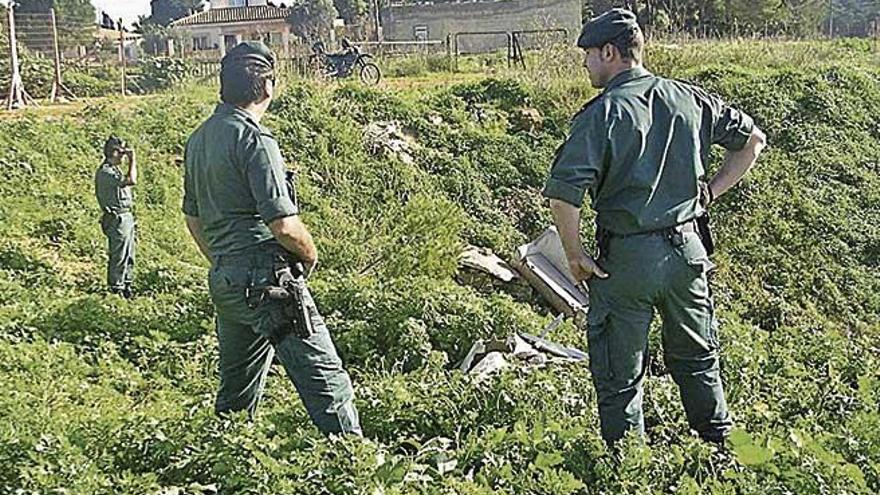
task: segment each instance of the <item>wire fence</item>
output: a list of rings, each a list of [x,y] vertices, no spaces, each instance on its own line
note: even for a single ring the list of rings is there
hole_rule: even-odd
[[[113,94],[143,93],[170,88],[182,81],[193,80],[215,83],[219,77],[220,63],[224,50],[216,47],[210,50],[185,49],[186,36],[176,42],[160,38],[156,56],[145,56],[145,44],[139,35],[121,30],[102,28],[89,23],[59,16],[52,12],[25,12],[0,9],[0,102],[10,109],[46,101]],[[379,66],[387,66],[391,75],[405,75],[415,70],[459,70],[458,57],[487,54],[466,67],[490,67],[495,61],[486,57],[498,56],[508,67],[534,70],[545,66],[543,55],[528,56],[527,52],[562,53],[571,48],[571,34],[562,29],[537,29],[516,31],[453,33],[439,40],[373,41],[355,42],[362,52],[374,55]],[[706,24],[705,29],[673,32],[655,30],[649,33],[652,42],[688,44],[709,40],[765,40],[769,42],[793,38],[770,29],[733,36]],[[313,64],[311,46],[292,37],[289,44],[275,50],[279,53],[278,71],[285,77],[327,77]],[[872,42],[873,52],[878,53],[880,30],[874,26]],[[485,41],[490,38],[499,42],[493,44]]]
[[[42,97],[52,102],[62,99],[75,99],[80,92],[88,96],[99,93],[106,94],[113,86],[124,92],[124,65],[126,61],[125,34],[109,30],[102,30],[88,22],[56,15],[54,8],[44,12],[24,12],[16,10],[6,10],[0,34],[0,92],[8,110],[34,104]],[[108,73],[121,73],[117,84],[107,80]],[[101,70],[102,79],[89,76],[96,70]]]

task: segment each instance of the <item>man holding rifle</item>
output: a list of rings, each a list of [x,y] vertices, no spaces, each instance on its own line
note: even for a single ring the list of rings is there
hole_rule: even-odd
[[[665,360],[680,391],[689,425],[706,441],[721,442],[733,426],[725,400],[720,373],[714,308],[707,276],[714,266],[709,259],[711,244],[705,215],[709,205],[741,180],[765,146],[765,137],[750,117],[703,90],[687,84],[654,76],[642,66],[644,39],[633,12],[615,8],[585,23],[577,43],[585,52],[585,64],[593,86],[604,90],[575,116],[569,137],[557,152],[545,189],[571,270],[578,282],[586,281],[590,294],[587,328],[591,371],[597,391],[602,437],[611,444],[631,429],[643,434],[642,388],[648,362],[648,332],[655,308],[663,319],[662,334]],[[580,211],[586,191],[596,212],[598,254],[595,259],[585,252],[579,237]],[[706,177],[710,148],[716,143],[728,150],[722,167],[711,179]]]

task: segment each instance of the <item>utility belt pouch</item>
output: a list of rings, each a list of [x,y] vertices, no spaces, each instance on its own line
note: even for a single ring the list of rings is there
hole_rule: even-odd
[[[704,212],[703,214],[695,219],[697,231],[706,252],[709,257],[715,252],[715,244],[710,225],[710,217],[708,212]]]

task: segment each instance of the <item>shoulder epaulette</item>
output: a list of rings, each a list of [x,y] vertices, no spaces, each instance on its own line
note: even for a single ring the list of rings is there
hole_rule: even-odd
[[[576,119],[583,113],[590,109],[589,108],[595,104],[605,96],[605,92],[604,91],[591,98],[583,105],[580,110],[577,111],[571,119],[571,123],[572,125]]]
[[[591,99],[586,102],[574,115],[571,120],[572,123],[583,113],[590,107],[597,102],[604,96],[604,92],[601,92],[595,96]]]
[[[601,92],[585,103],[575,115],[577,116],[578,115],[586,110],[592,105],[597,102],[604,96],[604,92]]]

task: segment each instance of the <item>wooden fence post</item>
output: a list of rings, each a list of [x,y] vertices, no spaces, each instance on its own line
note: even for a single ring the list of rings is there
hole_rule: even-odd
[[[54,57],[54,78],[50,96],[50,101],[54,103],[57,101],[62,92],[74,99],[76,98],[72,91],[63,84],[61,64],[61,59],[59,45],[59,41],[55,9],[50,9],[50,20],[52,32],[52,36]]]
[[[25,98],[28,97],[24,87],[20,71],[14,13],[14,9],[11,4],[7,10],[8,16],[8,36],[10,56],[10,66],[11,74],[10,85],[7,97],[6,106],[7,110],[11,110],[15,108],[21,108],[25,106]]]

